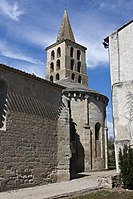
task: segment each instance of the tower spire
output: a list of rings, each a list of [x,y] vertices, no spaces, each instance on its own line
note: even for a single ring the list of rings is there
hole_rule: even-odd
[[[67,9],[65,8],[63,17],[59,32],[58,34],[57,41],[62,41],[67,39],[72,41],[75,42],[74,36],[72,30],[68,16]]]

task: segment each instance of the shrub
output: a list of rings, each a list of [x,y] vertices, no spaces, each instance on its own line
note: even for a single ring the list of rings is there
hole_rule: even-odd
[[[112,137],[111,136],[108,140],[108,165],[109,169],[115,169],[116,167],[115,157],[114,144],[114,138]]]
[[[133,148],[129,147],[131,146],[124,145],[123,152],[120,148],[119,155],[119,161],[120,173],[120,177],[123,183],[124,187],[125,188],[129,189],[133,189]]]

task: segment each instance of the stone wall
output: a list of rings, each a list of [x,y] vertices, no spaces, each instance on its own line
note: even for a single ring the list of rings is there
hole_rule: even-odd
[[[95,170],[107,169],[107,136],[106,111],[106,101],[102,100],[103,99],[98,96],[92,97],[92,95],[89,99],[89,107],[90,119],[89,123],[91,128],[92,142],[92,168]],[[97,137],[96,132],[96,127],[97,123],[99,126],[99,138],[95,138]]]
[[[113,86],[112,99],[113,107],[114,123],[115,141],[116,159],[117,167],[117,171],[118,169],[118,165],[119,159],[118,161],[119,148],[123,148],[124,144],[133,144],[133,81],[126,81],[128,82],[123,82],[116,84]]]
[[[118,166],[119,159],[118,161],[119,148],[122,148],[124,144],[131,144],[131,146],[133,141],[132,137],[133,135],[132,131],[133,123],[132,116],[133,108],[133,71],[132,73],[133,65],[133,21],[131,21],[126,24],[119,28],[119,29],[109,36],[109,44],[110,66],[111,75],[112,95],[113,113],[114,125],[115,141],[116,163],[117,171],[119,171],[119,164]]]
[[[2,65],[0,67],[0,80],[7,83],[6,103],[4,124],[0,130],[0,190],[32,186],[40,184],[44,184],[57,181],[60,170],[59,161],[63,159],[63,165],[61,169],[64,176],[63,180],[69,179],[69,163],[70,153],[68,144],[69,140],[69,133],[68,110],[66,106],[66,101],[62,101],[62,91],[63,87],[59,86],[36,77]],[[66,141],[62,143],[59,137],[62,131]],[[61,145],[63,153],[58,157],[59,147]],[[65,157],[64,155],[64,151],[67,151]],[[66,121],[65,125],[61,124]]]
[[[107,98],[99,94],[90,93],[88,92],[78,91],[72,92],[68,94],[70,101],[70,117],[71,123],[70,128],[71,126],[70,135],[71,133],[72,155],[71,166],[74,173],[74,169],[78,172],[88,171],[93,170],[100,170],[107,169],[107,139],[106,116],[106,112]],[[99,131],[99,135],[97,140],[96,141],[95,126],[97,123],[100,124]]]
[[[116,83],[121,82],[132,80],[133,80],[132,73],[133,53],[132,55],[133,49],[133,22],[129,22],[128,24],[119,29],[115,32],[109,36],[109,52],[110,58],[111,84],[112,85]]]

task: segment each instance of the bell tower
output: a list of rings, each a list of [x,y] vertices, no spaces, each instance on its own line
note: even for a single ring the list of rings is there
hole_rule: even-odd
[[[88,84],[88,78],[86,72],[86,52],[87,48],[75,42],[75,39],[73,33],[68,16],[67,10],[65,8],[62,21],[59,32],[58,34],[56,43],[55,43],[51,45],[46,48],[47,53],[46,74],[46,80],[48,80],[56,83],[57,82],[66,78],[79,83],[87,86]]]

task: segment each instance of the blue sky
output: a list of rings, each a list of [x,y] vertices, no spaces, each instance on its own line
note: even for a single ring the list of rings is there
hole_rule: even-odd
[[[45,78],[45,65],[46,59],[45,48],[56,41],[57,36],[64,12],[65,0],[0,0],[0,63],[2,63],[30,73],[34,73],[36,75]],[[133,7],[133,0],[66,0],[69,17],[76,41],[78,43],[87,47],[87,70],[89,82],[89,87],[94,89],[108,96],[110,100],[107,110],[108,120],[109,134],[112,135],[112,119],[111,108],[109,64],[108,51],[104,49],[102,43],[104,38],[128,21],[132,19]]]

